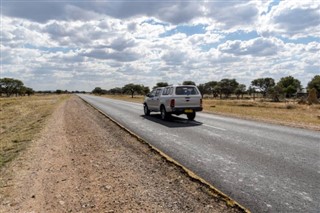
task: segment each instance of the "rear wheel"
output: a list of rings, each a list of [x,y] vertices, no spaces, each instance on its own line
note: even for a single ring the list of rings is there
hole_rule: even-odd
[[[168,114],[165,109],[166,108],[162,106],[160,111],[161,113],[161,119],[163,120],[167,120],[169,116],[168,115]]]
[[[144,114],[147,116],[151,115],[150,114],[150,110],[149,110],[147,105],[145,103],[144,106]]]
[[[192,120],[190,121],[194,120],[195,116],[196,116],[196,112],[192,112],[194,113],[189,113],[187,114],[188,120]]]

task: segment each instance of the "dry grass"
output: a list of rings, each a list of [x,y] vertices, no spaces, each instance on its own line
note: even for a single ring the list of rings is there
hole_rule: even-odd
[[[69,95],[35,95],[37,96],[24,97],[0,98],[0,121],[1,119],[0,128],[0,168],[7,162],[11,160],[22,150],[26,147],[31,140],[35,138],[36,134],[39,133],[45,122],[48,116],[52,113],[55,108],[61,101],[66,99]]]
[[[204,111],[206,112],[242,118],[256,120],[285,125],[298,127],[312,129],[320,131],[320,105],[300,105],[295,102],[277,103],[271,102],[267,102],[262,100],[256,99],[256,101],[250,100],[227,100],[213,99],[205,98],[203,102]],[[130,95],[105,95],[105,97],[129,101],[134,102],[143,103],[144,96],[136,96],[132,99]]]
[[[237,117],[274,123],[292,126],[312,129],[316,130],[320,130],[320,105],[300,105],[295,102],[280,103],[266,102],[247,100],[225,100],[205,99],[203,103],[205,111],[225,115],[229,115]]]

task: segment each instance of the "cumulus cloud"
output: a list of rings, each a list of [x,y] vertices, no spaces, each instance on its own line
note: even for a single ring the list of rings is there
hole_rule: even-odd
[[[89,57],[91,58],[109,60],[113,60],[121,62],[128,62],[137,60],[142,56],[137,53],[138,52],[128,51],[120,51],[122,52],[117,51],[103,50],[99,49],[96,49],[92,50],[86,51],[80,55],[84,56]]]
[[[256,1],[215,1],[211,2],[206,3],[206,13],[208,17],[213,19],[217,23],[216,27],[220,25],[224,28],[229,29],[235,26],[250,26],[255,23],[257,19],[259,14],[259,10]]]
[[[45,1],[20,1],[18,2],[5,2],[3,5],[3,10],[5,15],[15,17],[25,18],[30,20],[44,23],[50,20],[84,20],[95,19],[101,15],[105,15],[120,19],[127,19],[133,17],[149,16],[158,18],[164,21],[167,21],[176,24],[181,23],[185,23],[200,15],[201,15],[201,8],[197,2],[176,1],[172,2],[152,1],[147,3],[139,1],[121,1],[105,2],[101,1],[95,2],[85,2],[69,1],[65,2],[57,1],[59,2]]]
[[[260,30],[261,34],[266,35],[275,35],[277,34],[281,36],[294,39],[312,36],[320,37],[320,33],[319,29],[320,25],[320,1],[281,1],[277,7],[273,7],[269,13],[265,17],[261,18]]]
[[[241,55],[262,56],[269,56],[276,55],[283,47],[283,43],[279,40],[274,38],[270,39],[262,38],[257,38],[247,41],[238,41],[240,40],[232,41],[228,41],[225,43],[219,46],[218,49],[222,52],[231,54],[236,55]]]

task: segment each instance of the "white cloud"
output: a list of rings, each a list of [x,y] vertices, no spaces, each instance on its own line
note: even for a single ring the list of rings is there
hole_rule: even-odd
[[[306,37],[311,36],[320,37],[320,33],[319,29],[320,25],[320,1],[294,1],[288,0],[286,1],[281,1],[277,7],[273,7],[271,11],[265,16],[261,18],[260,28],[259,30],[261,34],[266,35],[278,35],[289,38],[294,39]]]
[[[250,55],[254,57],[257,56],[273,56],[277,55],[277,53],[283,49],[283,42],[278,39],[274,38],[269,39],[263,38],[257,38],[247,41],[242,41],[238,40],[234,41],[228,41],[225,43],[219,46],[218,49],[222,52],[240,56],[243,55]]]
[[[211,2],[211,1],[206,4],[207,11],[206,12],[208,17],[218,23],[221,27],[225,29],[229,29],[236,26],[241,26],[243,27],[248,26],[252,26],[256,21],[258,17],[258,11],[259,13],[258,7],[255,1],[215,1]]]

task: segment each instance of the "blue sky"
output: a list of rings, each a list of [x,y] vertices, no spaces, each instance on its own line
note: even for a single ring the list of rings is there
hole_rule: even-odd
[[[278,1],[267,0],[259,1],[250,0],[242,1],[113,1],[17,1],[3,0],[1,6],[1,77],[9,77],[21,79],[26,85],[38,90],[50,90],[61,89],[90,91],[97,86],[107,89],[122,86],[129,83],[137,83],[152,87],[158,82],[165,81],[171,84],[177,84],[187,80],[192,80],[198,84],[210,81],[218,81],[224,78],[233,78],[248,86],[254,78],[271,77],[277,81],[282,77],[290,75],[300,80],[304,87],[320,70],[320,1],[311,0],[303,1],[290,0]]]

